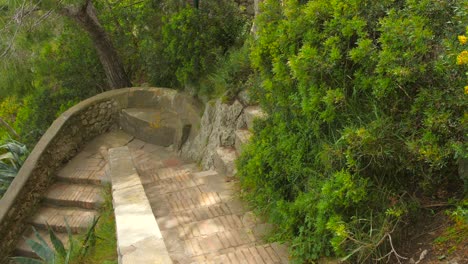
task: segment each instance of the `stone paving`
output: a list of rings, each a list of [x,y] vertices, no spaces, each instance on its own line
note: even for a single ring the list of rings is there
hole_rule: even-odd
[[[231,177],[220,175],[215,171],[199,171],[197,165],[180,159],[175,153],[165,148],[149,144],[135,139],[128,144],[133,160],[141,179],[171,258],[174,263],[288,263],[287,251],[286,247],[276,244],[266,244],[261,240],[268,225],[260,223],[246,208],[235,195],[238,191],[237,182]]]

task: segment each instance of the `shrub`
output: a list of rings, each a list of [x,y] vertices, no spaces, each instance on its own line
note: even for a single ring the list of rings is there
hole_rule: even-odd
[[[253,71],[250,63],[249,54],[249,46],[247,41],[246,44],[240,48],[233,48],[227,53],[225,57],[220,58],[216,65],[216,69],[205,77],[200,79],[199,94],[207,97],[207,101],[214,98],[218,98],[222,95],[227,92],[228,99],[233,99],[242,90],[248,89],[252,84],[252,78],[254,78]]]
[[[251,60],[263,83],[253,91],[268,114],[268,119],[257,124],[255,138],[239,160],[239,175],[248,199],[279,226],[275,240],[292,240],[291,252],[298,263],[309,262],[325,255],[332,255],[358,262],[375,261],[383,256],[397,258],[396,252],[390,251],[398,229],[398,223],[411,212],[410,196],[426,196],[444,199],[461,196],[463,184],[457,174],[457,158],[467,158],[465,138],[467,100],[462,88],[465,84],[464,71],[455,65],[460,46],[457,39],[467,23],[466,1],[378,1],[358,0],[336,1],[315,0],[305,1],[292,0],[286,1],[265,0],[258,21],[258,38],[254,41],[251,53]]]
[[[11,140],[4,144],[0,146],[0,199],[4,194],[13,180],[16,176],[28,154],[26,146],[18,142]]]
[[[41,235],[33,226],[32,228],[37,240],[31,239],[27,239],[26,242],[37,255],[40,259],[25,257],[15,257],[11,258],[18,263],[23,264],[38,264],[43,263],[50,264],[61,263],[68,264],[74,261],[79,262],[89,254],[91,249],[95,246],[97,238],[96,233],[96,226],[99,220],[99,216],[91,222],[83,239],[78,245],[76,245],[69,225],[66,219],[65,220],[68,238],[68,247],[65,246],[50,226],[48,226],[48,233],[52,245],[50,246],[46,243],[46,238],[41,236]]]
[[[146,60],[148,72],[152,84],[183,88],[187,85],[197,93],[198,83],[203,76],[212,71],[220,57],[225,56],[230,47],[240,45],[247,34],[246,18],[242,15],[236,4],[231,1],[225,0],[221,1],[204,1],[199,10],[187,5],[173,5],[162,10],[162,21],[155,20],[154,36],[143,41],[142,49],[147,56]]]

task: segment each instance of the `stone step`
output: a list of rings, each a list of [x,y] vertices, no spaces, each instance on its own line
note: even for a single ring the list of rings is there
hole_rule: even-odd
[[[176,112],[165,110],[149,108],[129,108],[127,109],[123,109],[120,118],[120,125],[122,126],[123,130],[141,140],[157,145],[166,147],[175,144],[178,146],[182,139],[184,130],[189,130],[184,133],[190,133],[190,127],[184,129],[184,125],[181,119]]]
[[[237,179],[234,177],[221,174],[217,174],[198,178],[194,178],[195,183],[202,192],[217,192],[221,200],[225,202],[231,200],[238,190],[236,183],[237,183]]]
[[[218,172],[214,170],[206,170],[208,171],[204,171],[196,172],[192,173],[193,177],[197,179],[200,178],[202,178],[212,176],[218,175]]]
[[[98,213],[96,210],[86,209],[67,207],[54,207],[44,206],[39,209],[33,217],[30,222],[33,225],[37,228],[45,230],[47,229],[47,223],[55,232],[67,232],[66,227],[65,218],[68,223],[73,234],[74,233],[78,233],[86,231],[91,223],[92,223],[93,219],[98,217]]]
[[[18,243],[15,252],[15,256],[20,256],[32,258],[38,258],[37,255],[25,241],[31,239],[35,241],[39,241],[36,236],[31,227],[28,227],[23,234],[23,236]],[[40,235],[46,242],[51,249],[54,249],[50,237],[49,232],[45,230],[37,230]],[[67,233],[61,233],[55,232],[56,236],[60,239],[66,248],[68,248],[68,244],[69,238]]]
[[[186,255],[191,256],[197,256],[201,255],[217,253],[221,251],[236,247],[253,245],[257,240],[254,235],[250,233],[248,229],[238,229],[234,230],[231,230],[220,232],[205,236],[201,236],[185,240],[183,246],[185,250]]]
[[[167,194],[165,198],[169,207],[172,212],[176,212],[203,207],[210,206],[221,203],[222,201],[218,193],[214,192],[201,192],[199,193],[184,191],[178,192]]]
[[[235,147],[237,154],[241,155],[244,145],[248,143],[253,134],[248,130],[244,130],[236,130],[235,133]]]
[[[105,182],[108,182],[108,167],[104,164],[99,169],[91,168],[78,168],[72,171],[67,170],[67,171],[63,170],[58,172],[56,176],[57,181],[66,183],[75,184],[84,184],[100,186]]]
[[[62,168],[57,172],[56,176],[59,182],[60,181],[71,183],[84,184],[88,184],[101,185],[102,180],[106,177],[106,165],[107,163],[100,153],[94,153],[82,151],[74,157]]]
[[[240,217],[237,215],[230,214],[211,218],[195,222],[187,223],[176,228],[179,238],[184,239],[184,240],[189,239],[211,235],[218,233],[230,231],[235,230],[244,229],[245,227],[242,222]]]
[[[193,263],[194,257],[214,256],[230,252],[242,247],[250,247],[259,242],[249,231],[248,229],[232,229],[223,232],[211,233],[213,234],[189,238],[180,237],[178,230],[166,230],[162,231],[169,252],[175,263]]]
[[[180,227],[184,225],[206,220],[213,218],[229,215],[231,215],[231,211],[228,205],[224,203],[214,205],[192,209],[185,210],[171,213],[163,216],[157,217],[157,220],[161,230],[171,229]]]
[[[249,130],[253,130],[253,126],[255,118],[256,119],[263,119],[267,117],[266,113],[258,106],[249,106],[244,109],[244,115],[247,126],[247,127]]]
[[[284,264],[289,263],[287,252],[285,256],[284,248],[281,248],[281,246],[276,244],[267,244],[263,245],[247,246],[249,247],[242,246],[236,249],[229,249],[226,253],[218,255],[206,255],[193,258],[191,263],[215,263],[236,264],[240,263],[257,264]]]
[[[87,209],[96,209],[102,204],[103,200],[101,196],[101,187],[93,185],[76,184],[72,184],[63,182],[59,182],[54,184],[49,188],[44,201],[49,204],[57,206],[71,207],[75,207]]]
[[[218,173],[222,175],[230,176],[234,176],[237,171],[235,165],[235,161],[237,157],[237,156],[236,152],[234,148],[220,147],[218,147],[214,153],[213,158],[215,168]]]

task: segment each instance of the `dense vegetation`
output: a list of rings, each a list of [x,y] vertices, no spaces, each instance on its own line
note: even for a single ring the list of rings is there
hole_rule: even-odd
[[[102,25],[112,41],[134,86],[164,86],[188,91],[205,100],[223,95],[229,100],[245,87],[268,114],[268,118],[256,123],[254,139],[239,160],[239,176],[246,200],[278,227],[271,240],[290,242],[292,255],[297,263],[309,263],[323,256],[341,257],[354,263],[396,260],[395,245],[404,238],[404,230],[429,203],[455,205],[458,222],[466,224],[468,180],[459,176],[457,164],[468,158],[467,137],[468,51],[467,37],[468,0],[345,0],[264,0],[256,22],[257,34],[249,39],[250,21],[232,0],[200,1],[200,9],[189,5],[187,0],[92,1]],[[41,1],[23,21],[9,4],[17,1],[0,1],[0,56],[0,118],[8,124],[0,127],[0,140],[12,137],[32,147],[59,114],[78,101],[111,88],[92,40],[79,24],[58,13],[60,5],[82,3],[86,0],[69,1]]]
[[[30,6],[23,7],[14,1],[0,2],[0,28],[2,28],[0,47],[2,58],[0,65],[0,117],[19,135],[18,139],[32,147],[56,117],[75,103],[98,93],[112,88],[107,80],[93,41],[80,25],[73,20],[61,15],[61,9],[87,2],[83,1],[26,1]],[[250,29],[248,18],[232,0],[206,1],[197,10],[185,1],[139,1],[127,0],[125,1],[93,1],[94,7],[101,23],[119,54],[127,74],[135,86],[146,85],[175,88],[189,91],[196,95],[212,97],[211,85],[206,84],[200,93],[200,82],[211,83],[210,74],[225,60],[232,49],[241,46]],[[15,137],[7,128],[0,127],[0,138]]]
[[[320,0],[307,1],[291,0],[285,1],[265,0],[258,22],[258,37],[251,47],[251,61],[261,79],[261,85],[254,87],[253,93],[269,116],[265,121],[257,123],[255,139],[239,162],[239,173],[243,187],[247,189],[246,198],[279,227],[273,239],[291,241],[292,253],[298,263],[310,262],[322,256],[339,256],[354,263],[386,261],[390,257],[395,263],[397,257],[392,245],[397,240],[399,232],[424,205],[424,200],[437,201],[458,200],[463,198],[463,186],[468,187],[468,179],[461,179],[457,171],[459,161],[467,158],[467,90],[466,66],[459,62],[467,41],[456,37],[465,33],[468,22],[468,1],[390,0],[379,1],[359,0],[338,1]],[[465,203],[463,214],[467,216]]]

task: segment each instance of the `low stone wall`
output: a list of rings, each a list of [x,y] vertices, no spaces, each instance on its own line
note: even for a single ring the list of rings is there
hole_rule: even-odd
[[[93,138],[113,128],[118,128],[119,115],[122,109],[132,107],[165,107],[180,113],[181,117],[190,121],[194,130],[191,134],[195,135],[199,126],[199,121],[201,114],[201,108],[191,97],[173,90],[161,88],[126,88],[103,93],[88,99],[76,105],[58,117],[42,137],[31,153],[0,202],[0,263],[8,263],[8,257],[12,252],[26,225],[27,219],[33,214],[45,191],[53,181],[57,170],[77,153],[84,144]]]

